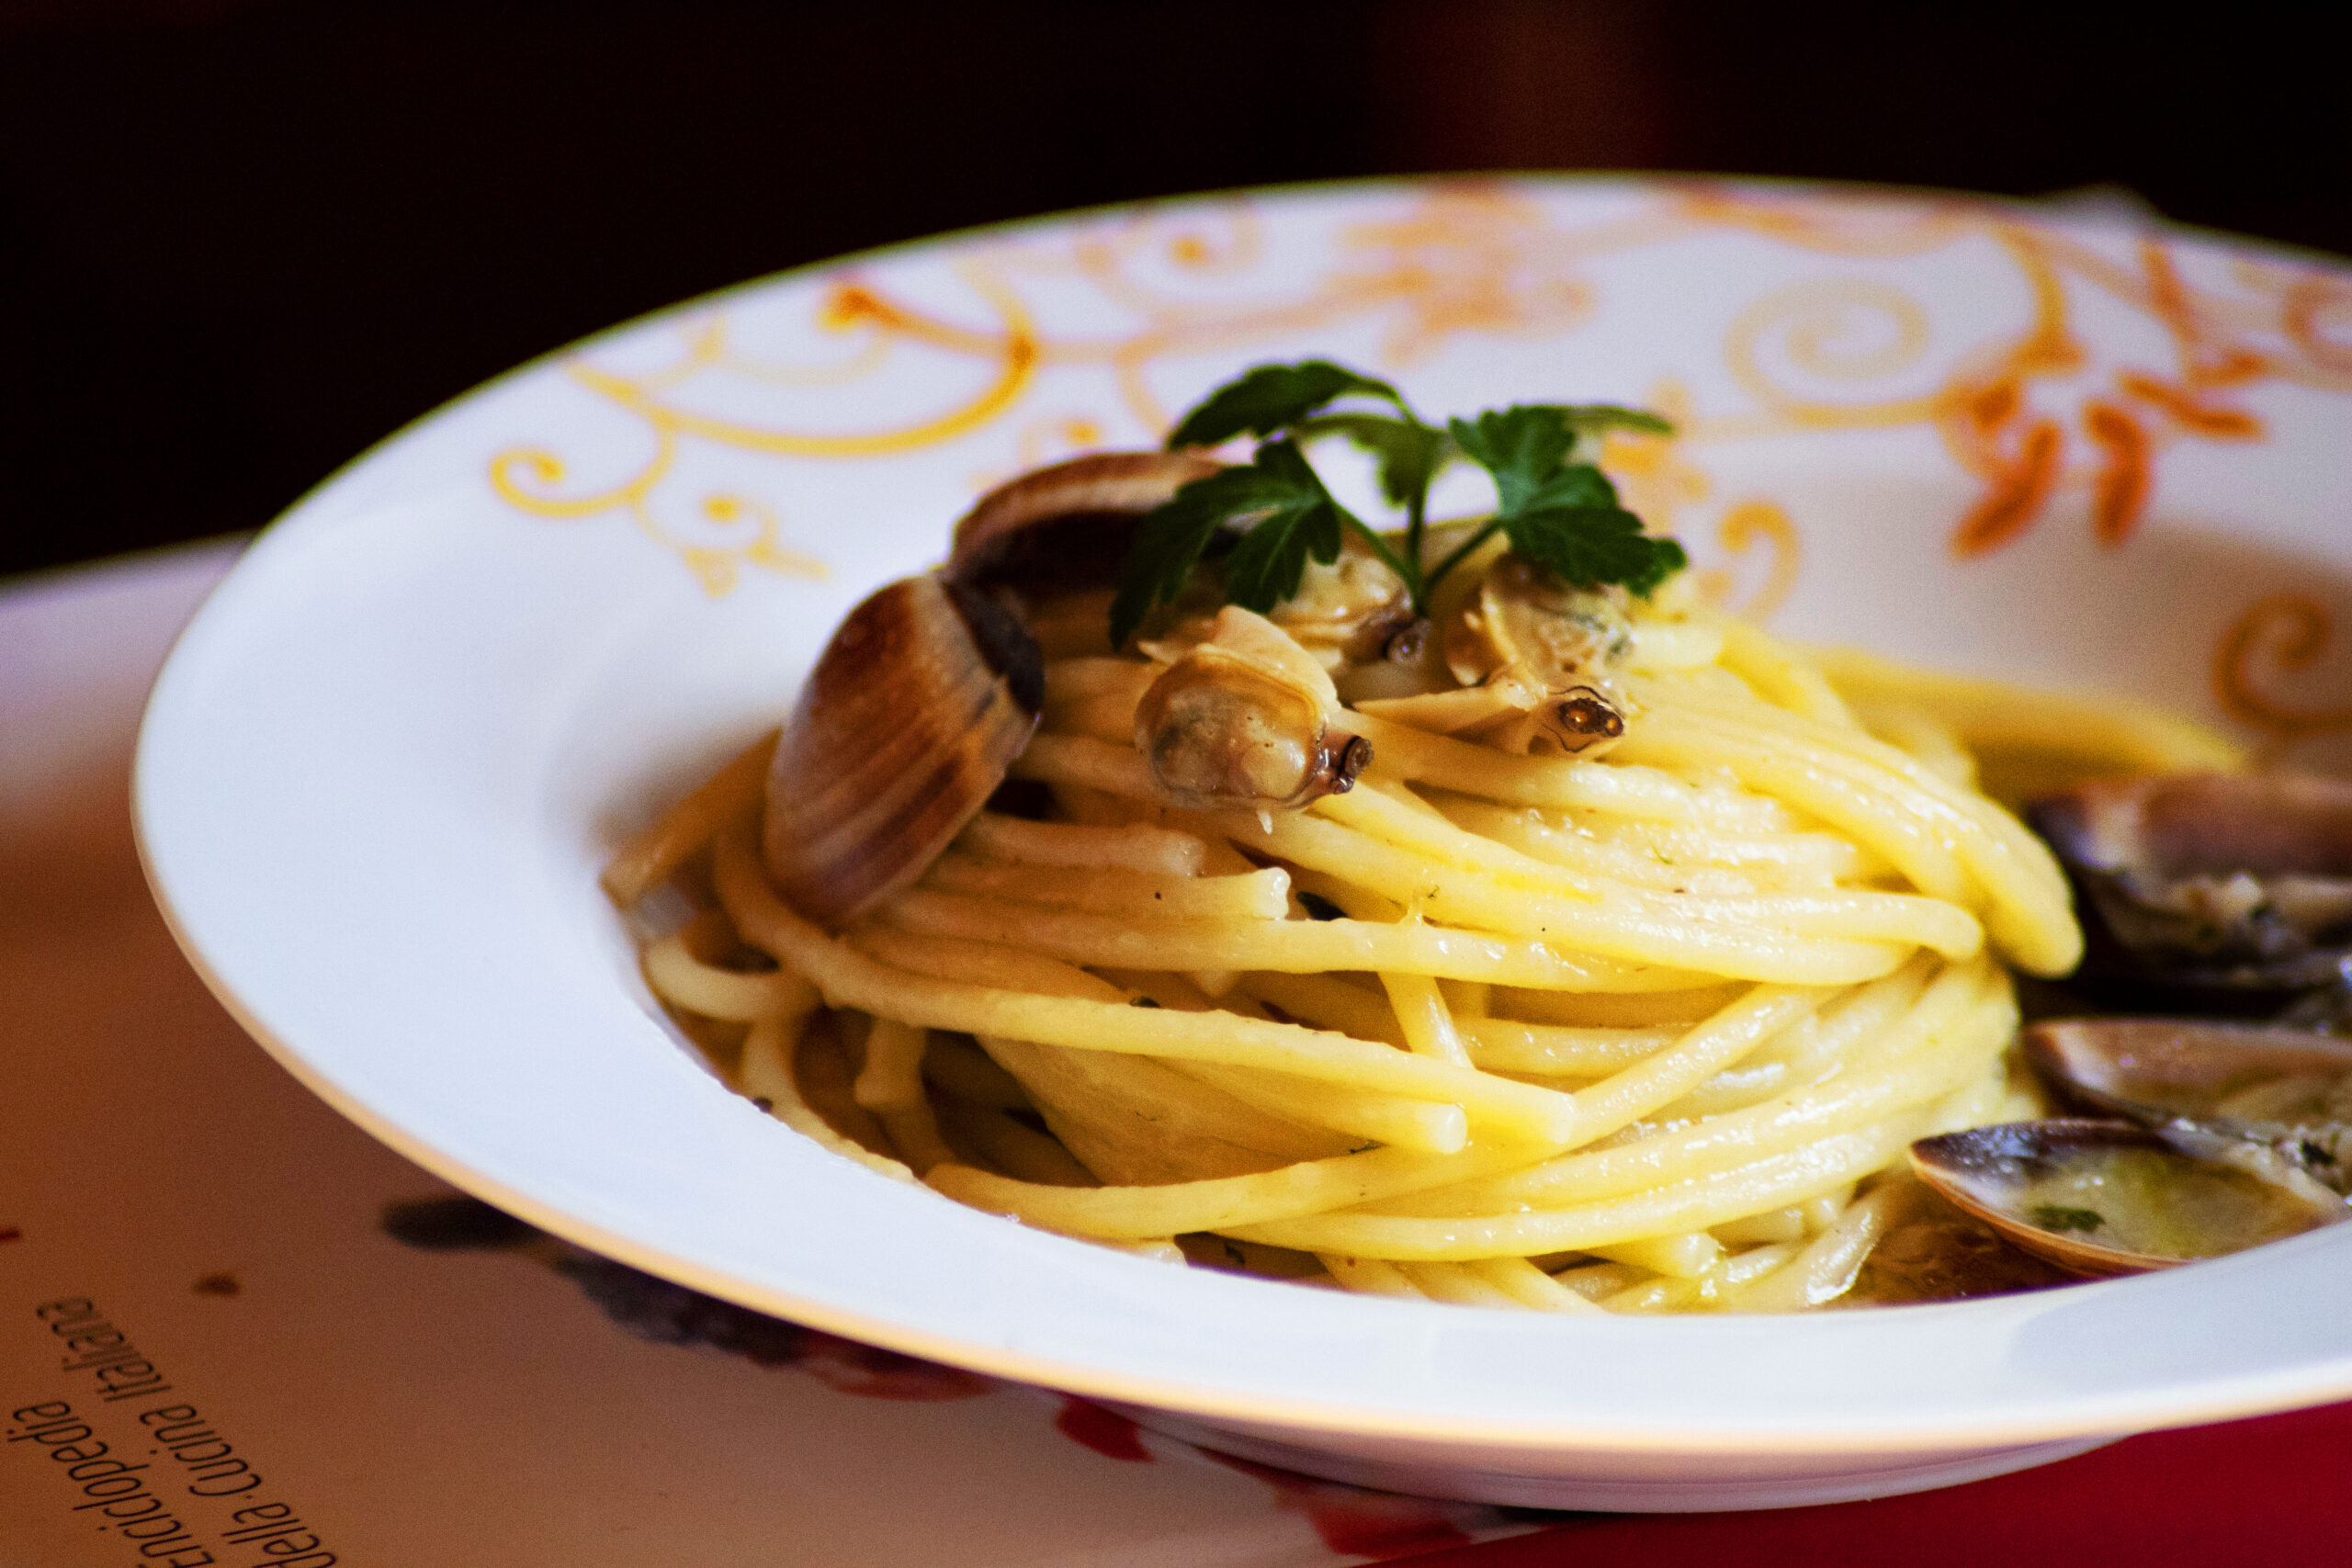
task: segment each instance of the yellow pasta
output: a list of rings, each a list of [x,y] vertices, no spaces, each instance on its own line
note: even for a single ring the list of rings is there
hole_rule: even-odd
[[[2028,694],[2002,682],[1920,669],[1856,649],[1826,650],[1815,656],[1832,684],[1857,710],[1866,725],[1887,739],[1922,718],[1937,723],[1973,760],[1984,789],[1996,799],[2013,803],[2092,777],[2111,774],[2238,771],[2247,765],[2246,749],[2201,726],[2154,706],[2121,699],[2037,692]]]
[[[1047,666],[1041,728],[1010,767],[1049,809],[981,811],[907,886],[833,931],[788,906],[763,874],[755,833],[764,741],[620,852],[605,884],[626,904],[686,867],[707,867],[705,923],[649,942],[642,962],[652,989],[681,1014],[749,1028],[734,1074],[788,1126],[876,1170],[1038,1227],[1162,1256],[1226,1257],[1352,1291],[1525,1312],[1795,1311],[1834,1300],[1918,1197],[1897,1170],[1913,1138],[1997,1111],[2017,1015],[2006,967],[2063,973],[2080,949],[2064,880],[2041,845],[1970,781],[2080,764],[2230,761],[2228,748],[2174,720],[2076,700],[2057,717],[2032,718],[2034,697],[1841,653],[1825,660],[1671,598],[1634,615],[1628,717],[1614,749],[1586,757],[1508,751],[1475,737],[1517,710],[1493,689],[1477,702],[1380,702],[1345,716],[1372,754],[1354,787],[1284,810],[1204,809],[1171,802],[1134,738],[1158,665],[1082,652]],[[839,1125],[805,1087],[819,1067],[850,1085]]]

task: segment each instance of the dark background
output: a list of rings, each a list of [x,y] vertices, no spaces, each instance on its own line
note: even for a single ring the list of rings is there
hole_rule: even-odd
[[[2095,16],[1975,7],[1797,6],[1594,0],[1359,0],[1359,4],[727,3],[718,0],[362,5],[187,0],[0,0],[0,573],[259,525],[373,439],[503,367],[619,319],[766,271],[931,231],[1076,206],[1238,185],[1400,172],[1501,168],[1685,169],[1905,182],[2023,194],[2114,181],[2179,220],[2352,252],[2345,81],[2331,47],[2254,9],[2205,10],[2188,27],[2142,9]]]

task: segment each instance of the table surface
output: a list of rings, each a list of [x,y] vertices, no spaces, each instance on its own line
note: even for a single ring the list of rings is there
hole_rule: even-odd
[[[2150,1563],[2345,1561],[2352,1536],[2352,1404],[2128,1440],[2073,1461],[1943,1492],[1822,1508],[1705,1516],[1548,1515],[1389,1496],[1272,1472],[1148,1435],[1085,1403],[877,1351],[697,1296],[505,1220],[390,1152],[313,1099],[243,1035],[183,962],[147,897],[129,832],[128,760],[141,701],[173,634],[235,551],[232,541],[0,586],[0,1562],[355,1565],[435,1561],[532,1564],[1284,1564],[1397,1560],[1507,1568],[1632,1547],[1680,1556],[1716,1549],[1758,1565],[1883,1554],[1914,1565],[2024,1559]]]

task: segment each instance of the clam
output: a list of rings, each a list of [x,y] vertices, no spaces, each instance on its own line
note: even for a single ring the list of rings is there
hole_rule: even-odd
[[[1302,806],[1321,795],[1347,791],[1372,756],[1369,741],[1334,727],[1345,716],[1329,675],[1317,660],[1269,620],[1236,605],[1221,610],[1205,639],[1177,652],[1136,704],[1135,739],[1160,791],[1174,805],[1192,809],[1267,810]]]
[[[1561,584],[1546,569],[1506,554],[1487,566],[1474,595],[1443,623],[1443,657],[1452,674],[1462,685],[1542,694],[1493,724],[1458,732],[1507,750],[1556,754],[1589,754],[1624,733],[1623,703],[1616,694],[1611,671],[1632,648],[1627,593],[1621,588],[1579,589]]]
[[[2352,1215],[2352,1208],[2268,1145],[2179,1124],[2152,1129],[2119,1121],[2051,1120],[1976,1128],[1917,1141],[1911,1147],[1912,1165],[1921,1179],[1955,1206],[1983,1221],[2021,1248],[2077,1274],[2100,1277],[2143,1272],[2231,1253],[2333,1224]]]
[[[955,525],[946,572],[952,579],[985,589],[1011,588],[1024,594],[1105,585],[1114,581],[1142,517],[1171,499],[1183,485],[1217,472],[1225,465],[1198,450],[1095,452],[1020,475],[987,493]]]
[[[1332,563],[1307,560],[1298,592],[1268,611],[1267,617],[1330,670],[1363,665],[1408,662],[1419,658],[1420,643],[1413,635],[1417,626],[1408,585],[1357,536],[1345,536],[1339,557]]]
[[[897,581],[876,592],[850,612],[820,655],[783,731],[768,777],[763,847],[766,868],[778,891],[802,913],[829,925],[840,925],[911,883],[982,807],[1036,728],[1043,700],[1043,664],[1037,643],[1015,614],[969,585],[935,573]]]
[[[1521,665],[1507,665],[1489,677],[1483,690],[1492,690],[1506,684],[1530,695],[1522,711],[1455,731],[1458,736],[1518,754],[1580,754],[1623,736],[1625,726],[1623,712],[1614,701],[1596,685],[1541,686]]]
[[[2026,816],[2066,866],[2079,891],[2087,944],[2084,976],[2249,998],[2329,983],[2352,953],[2352,783],[2307,775],[2185,774],[2093,781],[2030,804]]]
[[[1477,684],[1504,664],[1517,663],[1536,674],[1568,682],[1589,681],[1631,649],[1626,592],[1621,588],[1579,589],[1561,584],[1546,569],[1508,553],[1496,558],[1480,577],[1476,595],[1445,627],[1444,657],[1456,678],[1465,685]]]
[[[2352,1043],[2296,1030],[2194,1020],[2098,1019],[2042,1021],[2024,1031],[2025,1054],[2044,1077],[2078,1100],[2145,1124],[2191,1123],[2200,1128],[2273,1145],[2338,1192],[2352,1190]]]
[[[1356,705],[1367,701],[1396,699],[1444,691],[1453,683],[1439,655],[1439,640],[1432,623],[1426,617],[1408,620],[1390,630],[1372,657],[1348,663],[1333,674],[1343,702]]]
[[[1434,733],[1446,734],[1514,753],[1573,754],[1622,736],[1625,727],[1622,711],[1597,688],[1586,684],[1549,690],[1516,663],[1500,668],[1478,685],[1406,696],[1359,699],[1357,705],[1370,715]]]

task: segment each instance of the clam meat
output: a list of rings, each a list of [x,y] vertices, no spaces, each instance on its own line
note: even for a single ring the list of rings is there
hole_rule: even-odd
[[[1419,643],[1408,639],[1417,624],[1408,584],[1356,535],[1346,535],[1337,559],[1329,563],[1307,560],[1298,592],[1269,610],[1266,617],[1331,671],[1396,662],[1418,654]]]
[[[1443,660],[1463,687],[1526,692],[1531,698],[1518,713],[1460,734],[1519,753],[1589,755],[1623,735],[1624,704],[1615,688],[1614,671],[1631,650],[1630,597],[1623,588],[1576,588],[1562,583],[1543,567],[1506,554],[1493,560],[1476,579],[1476,592],[1443,623]]]
[[[1136,704],[1135,739],[1160,791],[1173,804],[1191,809],[1261,811],[1302,806],[1321,795],[1346,792],[1371,758],[1370,742],[1341,728],[1346,716],[1328,671],[1278,626],[1249,610],[1228,605],[1219,613],[1206,638],[1181,650],[1146,649],[1173,655]]]

